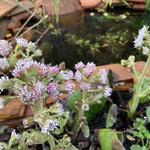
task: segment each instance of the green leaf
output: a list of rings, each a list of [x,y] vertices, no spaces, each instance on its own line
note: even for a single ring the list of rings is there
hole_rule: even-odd
[[[150,0],[146,0],[146,10],[149,11],[150,11]]]
[[[81,100],[81,92],[77,91],[78,92],[74,92],[71,96],[68,97],[67,104],[70,109],[74,110],[75,108],[75,104],[76,102]]]
[[[117,118],[117,113],[118,115],[117,110],[117,106],[118,105],[114,104],[110,107],[106,120],[106,128],[109,128],[113,126],[116,122]]]
[[[94,104],[96,103],[90,105],[90,108],[88,112],[87,110],[84,114],[85,117],[87,118],[88,122],[95,118],[102,110],[104,107],[107,100],[106,98],[102,98],[101,101],[101,103],[97,104],[99,103]],[[71,110],[75,110],[75,104],[79,101],[80,101],[82,97],[81,92],[77,91],[78,92],[74,92],[73,95],[69,96],[67,100],[67,104],[68,106]]]
[[[0,129],[0,134],[3,134],[5,130],[6,128],[7,130],[8,126],[1,126]]]
[[[146,111],[146,115],[148,119],[149,123],[150,121],[150,106],[148,107],[147,107]]]
[[[98,140],[101,146],[102,150],[112,150],[114,149],[125,150],[121,142],[118,137],[117,132],[115,130],[107,129],[100,129],[99,132],[98,136]]]
[[[85,123],[84,125],[83,123],[81,130],[86,138],[88,138],[90,133],[89,127],[87,123]]]
[[[95,118],[98,114],[99,116],[99,114],[103,109],[107,100],[106,98],[102,98],[101,101],[101,103],[91,104],[90,107],[89,111],[86,111],[84,114],[85,117],[87,118],[88,122]]]
[[[130,150],[142,150],[142,147],[139,145],[132,145],[130,148]]]

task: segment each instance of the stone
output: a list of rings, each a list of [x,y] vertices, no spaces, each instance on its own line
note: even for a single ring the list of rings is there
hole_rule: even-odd
[[[6,104],[4,108],[0,109],[0,121],[5,121],[16,118],[20,118],[24,116],[25,106],[21,101],[18,101],[20,100],[16,98],[14,99],[13,99],[9,102]]]
[[[59,24],[60,26],[70,28],[77,29],[77,30],[82,27],[84,20],[84,15],[82,7],[80,5],[78,0],[60,0],[59,9],[57,13],[58,13],[59,17]],[[37,0],[35,3],[35,11],[40,14],[42,9],[40,8],[43,7],[45,11],[48,16],[50,21],[52,20],[55,15],[54,9],[54,5],[52,1],[53,0]]]
[[[59,15],[65,15],[77,12],[77,11],[81,11],[82,9],[80,5],[78,0],[66,0],[68,1],[64,0],[60,0],[59,9]],[[53,16],[54,14],[54,2],[53,4],[52,0],[43,0],[43,3],[45,10],[49,16]]]
[[[6,16],[11,17],[13,17],[11,16],[17,15],[24,12],[28,11],[32,11],[30,10],[33,9],[33,5],[34,6],[32,2],[28,0],[23,1],[19,2],[18,7],[17,6],[14,10],[13,8],[13,11],[9,12],[10,13]]]
[[[133,77],[131,73],[130,74],[130,70],[129,70],[125,67],[119,64],[111,64],[107,65],[99,66],[98,65],[97,70],[102,69],[111,70],[114,76],[114,82],[118,82],[131,81],[133,80]]]
[[[102,2],[104,0],[79,0],[82,8],[85,9],[90,9],[88,8],[92,9],[90,8],[95,8],[99,6]]]
[[[8,1],[4,0],[1,0],[0,3],[0,18],[1,18],[6,15],[12,10],[16,7],[17,7],[17,3],[16,3],[11,0],[6,0]]]

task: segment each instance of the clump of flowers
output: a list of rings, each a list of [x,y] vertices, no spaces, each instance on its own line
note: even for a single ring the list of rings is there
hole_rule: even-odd
[[[9,42],[5,40],[0,40],[0,54],[2,58],[0,58],[0,68],[4,73],[7,69],[7,71],[11,71],[11,70],[20,59],[33,59],[35,57],[41,56],[41,50],[37,49],[35,43],[29,42],[25,39],[23,38],[17,38],[16,41],[16,45],[14,48]]]
[[[74,134],[74,141],[80,129],[84,128],[84,125],[87,125],[87,119],[85,115],[84,116],[85,112],[89,111],[91,106],[95,104],[99,104],[103,102],[104,98],[106,98],[110,96],[112,92],[112,90],[109,84],[109,81],[108,76],[109,72],[106,70],[102,69],[100,70],[96,69],[96,65],[92,62],[88,62],[87,64],[82,63],[84,62],[80,62],[75,65],[76,72],[75,70],[74,77],[74,79],[77,85],[77,90],[73,92],[72,93],[73,97],[76,97],[76,101],[73,101],[75,107],[73,108],[75,113],[75,118],[78,118],[74,120],[74,125],[72,129],[72,131]],[[70,90],[73,89],[70,85]],[[70,105],[70,101],[68,101],[69,104],[67,105]],[[80,98],[80,99],[78,98],[79,96]]]
[[[150,47],[149,45],[150,39],[149,40],[150,33],[147,26],[144,25],[140,30],[139,29],[138,36],[135,38],[134,43],[134,47],[140,49],[144,50],[143,51],[144,56],[145,55],[149,55],[150,53],[149,49]]]
[[[74,101],[73,106],[74,118],[73,125],[72,131],[74,134],[73,143],[79,131],[88,124],[88,120],[85,115],[85,112],[88,112],[93,104],[98,104],[102,103],[104,98],[106,98],[112,94],[112,90],[109,84],[108,76],[109,72],[106,70],[97,70],[95,64],[91,62],[85,64],[82,62],[77,63],[75,66],[76,71],[74,72],[66,69],[62,69],[57,66],[46,65],[36,61],[32,59],[36,56],[39,56],[40,50],[37,49],[35,44],[26,40],[22,38],[18,38],[20,39],[16,39],[16,46],[13,50],[9,43],[2,41],[9,47],[5,50],[10,51],[4,54],[5,57],[0,59],[0,66],[1,70],[9,69],[10,77],[5,75],[0,78],[0,90],[2,93],[5,89],[13,96],[17,97],[26,105],[30,106],[32,110],[33,115],[23,121],[24,127],[27,129],[23,133],[19,132],[13,131],[10,137],[10,140],[8,144],[4,143],[0,143],[6,149],[28,149],[28,145],[41,144],[48,142],[50,149],[54,150],[56,148],[66,147],[70,146],[75,150],[77,149],[71,145],[69,138],[66,135],[56,141],[55,136],[61,134],[61,136],[65,133],[64,129],[69,119],[69,111],[66,111],[60,100],[62,94],[67,94],[69,98],[77,94],[79,98]],[[46,107],[48,97],[54,99],[54,104],[48,107]],[[31,126],[37,127],[34,130]],[[3,100],[1,105],[1,109],[3,106]],[[69,99],[68,101],[68,107],[69,105]],[[85,136],[88,137],[87,133]]]

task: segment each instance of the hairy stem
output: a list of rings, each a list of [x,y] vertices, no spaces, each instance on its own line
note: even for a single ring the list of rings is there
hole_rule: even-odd
[[[135,92],[132,99],[129,101],[129,114],[128,112],[129,117],[133,117],[134,114],[138,106],[140,100],[140,96],[139,96],[141,92],[143,83],[144,81],[145,74],[147,73],[147,70],[150,63],[150,56],[149,56],[142,72],[142,74],[139,80],[138,82],[137,80],[137,86],[135,90]]]

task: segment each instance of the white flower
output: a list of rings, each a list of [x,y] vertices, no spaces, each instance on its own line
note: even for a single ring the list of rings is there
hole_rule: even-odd
[[[57,101],[56,104],[57,113],[60,115],[63,115],[64,113],[63,105]]]
[[[4,150],[4,147],[2,143],[0,143],[0,150]]]
[[[101,69],[99,73],[100,73],[100,82],[103,84],[107,84],[108,82],[108,70],[102,69]]]
[[[135,39],[134,42],[134,47],[137,48],[141,48],[143,43],[143,40],[145,35],[148,31],[148,27],[144,26],[143,27],[143,28],[139,30],[138,35]]]
[[[4,57],[8,56],[10,53],[12,49],[12,47],[10,43],[9,43],[5,40],[0,40],[0,54]]]
[[[27,47],[28,43],[28,41],[26,39],[22,38],[16,38],[16,42],[19,46],[23,47]]]
[[[24,128],[28,128],[29,126],[29,124],[28,119],[24,118],[23,120],[23,124]]]
[[[3,91],[4,90],[4,86],[6,81],[10,79],[9,78],[8,76],[2,76],[0,79],[0,91]]]
[[[36,51],[36,47],[35,43],[31,42],[29,42],[27,47],[27,51],[35,52]]]
[[[69,80],[73,79],[74,74],[73,73],[72,71],[60,71],[60,76],[65,80]]]
[[[1,110],[4,106],[4,101],[1,97],[0,99],[0,108]]]
[[[15,130],[13,130],[11,134],[11,136],[18,140],[20,138],[20,134],[17,134]]]
[[[80,82],[82,79],[82,75],[80,71],[78,69],[75,73],[75,76],[74,77],[77,82]]]
[[[112,90],[113,89],[107,86],[105,87],[104,96],[107,97],[111,96]]]
[[[54,131],[56,128],[57,130],[58,124],[59,126],[58,121],[53,120],[49,119],[50,120],[46,120],[46,123],[45,121],[43,128],[42,126],[42,131],[40,132],[45,133],[47,133],[49,131]]]
[[[84,110],[82,111],[89,111],[89,109],[90,109],[88,104],[83,104],[81,108],[82,109]]]
[[[143,54],[145,55],[149,55],[150,53],[150,52],[149,48],[145,47],[143,47]]]
[[[7,59],[5,58],[0,58],[0,69],[4,70],[5,69],[10,66],[9,65],[9,64]]]

